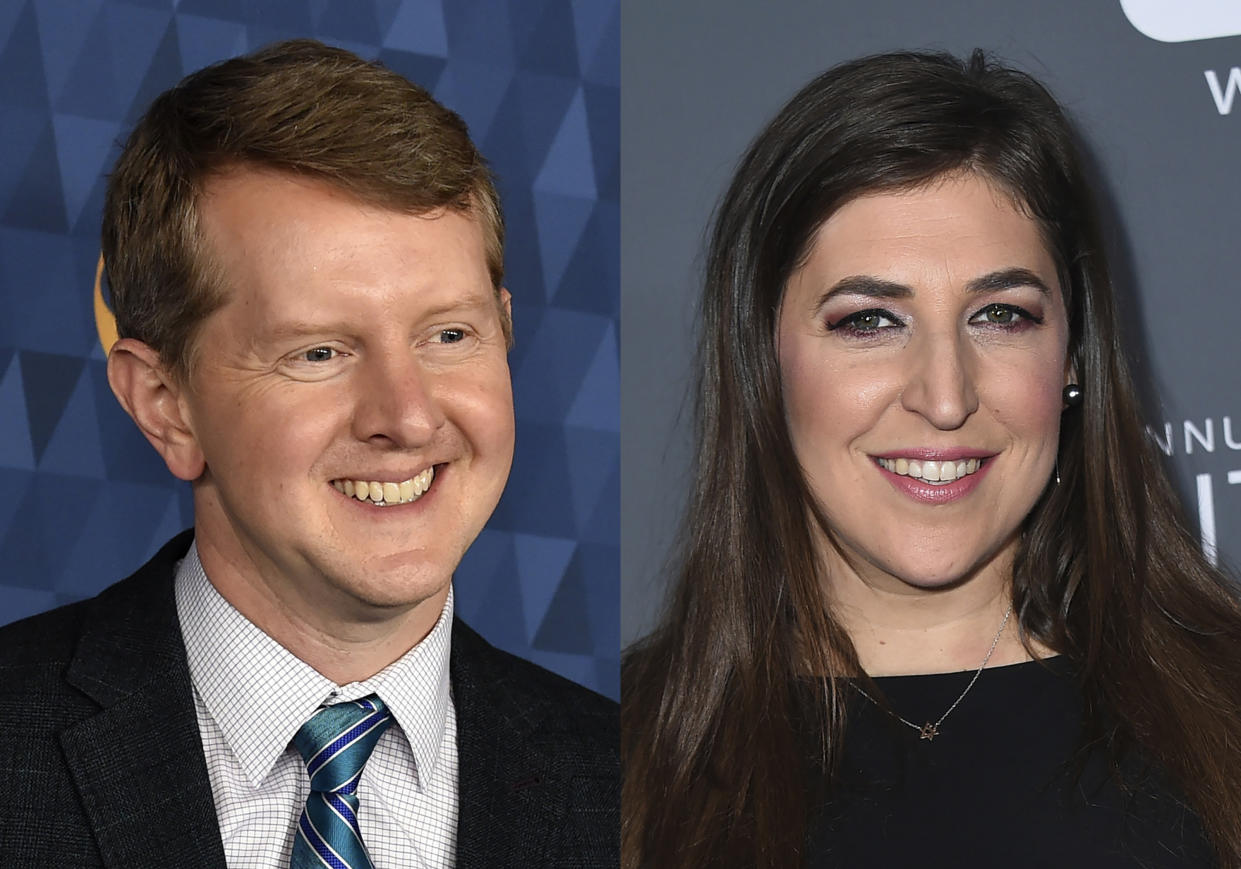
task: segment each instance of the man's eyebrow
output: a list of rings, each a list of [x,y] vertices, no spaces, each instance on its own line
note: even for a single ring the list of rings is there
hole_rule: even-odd
[[[287,340],[342,333],[350,333],[357,330],[357,323],[333,320],[316,321],[304,320],[291,320],[273,324],[263,330],[264,337],[275,340]],[[485,296],[481,294],[472,294],[460,297],[448,302],[430,307],[420,313],[420,319],[429,320],[448,315],[486,309],[495,304],[495,295],[490,289]]]
[[[890,299],[909,298],[915,291],[907,285],[866,275],[856,275],[842,278],[820,296],[817,307],[821,307],[830,300],[841,295],[861,296],[877,299]],[[1026,286],[1032,287],[1045,296],[1050,296],[1051,292],[1046,283],[1033,272],[1025,268],[1015,267],[995,271],[971,280],[965,287],[967,292],[974,294],[1011,289]]]
[[[296,339],[313,336],[328,334],[341,331],[343,324],[329,322],[287,321],[272,325],[263,329],[261,333],[268,339],[277,340]]]

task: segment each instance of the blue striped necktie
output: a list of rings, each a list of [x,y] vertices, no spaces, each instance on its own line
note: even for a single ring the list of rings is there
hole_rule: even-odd
[[[311,793],[300,817],[290,865],[292,869],[374,869],[363,843],[357,817],[358,806],[357,787],[362,770],[380,736],[392,721],[391,714],[377,696],[373,695],[357,701],[323,707],[300,728],[292,740],[306,762],[311,784]]]

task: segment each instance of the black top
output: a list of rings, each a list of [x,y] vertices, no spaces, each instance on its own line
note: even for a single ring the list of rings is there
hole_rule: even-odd
[[[809,831],[808,867],[910,867],[1090,867],[1207,867],[1216,865],[1196,817],[1139,760],[1126,760],[1123,772],[1136,789],[1126,794],[1108,775],[1108,764],[1102,750],[1079,752],[1082,740],[1082,704],[1066,663],[1055,659],[987,669],[930,741],[859,694],[853,704],[838,781],[832,798],[823,800]],[[876,678],[893,711],[918,724],[938,719],[972,679],[973,672]]]

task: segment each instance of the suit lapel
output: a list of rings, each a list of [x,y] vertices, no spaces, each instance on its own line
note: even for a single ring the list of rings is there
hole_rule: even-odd
[[[488,659],[499,654],[460,621],[454,623],[451,658],[451,672],[458,729],[459,777],[459,810],[456,869],[480,869],[502,865],[536,866],[546,862],[554,843],[551,838],[565,814],[565,788],[557,780],[552,751],[539,737],[537,711],[521,703],[508,691],[496,668],[488,666]]]
[[[175,607],[172,578],[176,562],[189,546],[188,533],[171,542],[133,577],[104,593],[93,603],[78,650],[66,673],[66,680],[100,704],[101,711],[60,733],[65,757],[106,867],[130,869],[149,867],[224,867],[225,860],[194,708],[190,677]]]

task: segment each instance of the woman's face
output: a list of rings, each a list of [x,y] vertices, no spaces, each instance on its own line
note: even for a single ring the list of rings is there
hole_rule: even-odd
[[[846,562],[866,583],[892,588],[938,588],[981,574],[1006,575],[1019,526],[1053,475],[1067,366],[1067,319],[1055,266],[1035,223],[981,175],[948,175],[921,189],[861,196],[839,209],[815,234],[809,256],[787,283],[778,320],[778,351],[788,422],[796,455],[834,533],[839,548],[826,547],[830,576]]]

